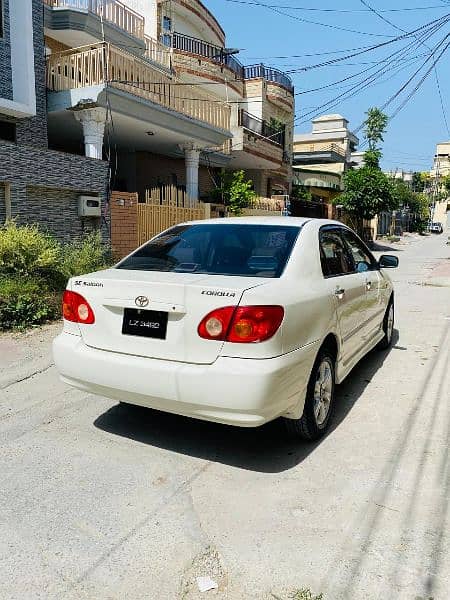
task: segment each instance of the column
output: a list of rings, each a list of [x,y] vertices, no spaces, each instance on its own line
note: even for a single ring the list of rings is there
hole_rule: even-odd
[[[188,204],[190,207],[194,206],[198,203],[199,197],[198,175],[199,165],[200,148],[197,147],[193,144],[187,144],[182,146],[185,154],[186,178],[186,191],[188,198]]]
[[[85,156],[102,160],[102,152],[104,132],[106,120],[106,109],[102,107],[96,107],[79,110],[73,113],[76,119],[81,123],[83,131],[85,147]]]

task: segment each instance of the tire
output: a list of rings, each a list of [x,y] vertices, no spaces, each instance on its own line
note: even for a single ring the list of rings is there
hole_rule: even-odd
[[[384,337],[380,341],[377,346],[378,350],[386,350],[392,346],[394,323],[394,303],[391,298],[387,307],[383,320],[383,325]]]
[[[335,370],[335,359],[332,354],[328,349],[325,348],[320,350],[313,367],[308,384],[303,415],[298,419],[285,419],[285,424],[288,431],[292,436],[299,437],[305,440],[312,441],[321,438],[326,432],[330,424],[334,406]],[[318,405],[319,393],[317,387],[321,378],[324,380],[320,388],[321,407]]]

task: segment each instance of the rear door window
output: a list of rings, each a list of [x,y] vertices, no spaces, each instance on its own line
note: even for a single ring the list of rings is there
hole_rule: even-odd
[[[352,231],[342,228],[341,233],[352,255],[355,266],[356,272],[364,272],[377,269],[377,267],[375,259],[368,250]]]
[[[355,272],[355,264],[352,256],[347,246],[342,238],[338,228],[327,228],[321,230],[319,239],[320,245],[320,254],[322,270],[325,277],[330,277],[349,274]]]
[[[298,226],[235,224],[206,224],[200,224],[176,226],[153,239],[117,265],[118,269],[194,273],[275,278],[280,277],[290,256],[300,230]]]

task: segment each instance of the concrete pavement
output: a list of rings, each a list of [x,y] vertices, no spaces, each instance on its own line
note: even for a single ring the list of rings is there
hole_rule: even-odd
[[[449,454],[450,428],[450,287],[433,285],[433,277],[450,263],[450,250],[444,235],[424,238],[410,237],[394,246],[402,265],[392,273],[396,286],[397,337],[390,353],[372,352],[339,388],[335,427],[325,439],[314,445],[287,441],[278,422],[256,430],[240,430],[124,406],[68,388],[59,382],[49,354],[49,340],[55,333],[55,325],[21,336],[0,336],[0,599],[164,600],[215,598],[234,600],[285,598],[305,587],[329,600],[422,599],[446,600],[450,589]],[[200,594],[195,577],[209,574],[220,589]]]

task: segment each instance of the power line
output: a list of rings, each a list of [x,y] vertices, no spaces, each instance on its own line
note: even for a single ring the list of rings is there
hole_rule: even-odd
[[[434,67],[434,71],[437,89],[443,118],[447,133],[450,137],[450,131],[445,110],[443,99],[441,91],[439,79],[436,66]],[[365,0],[360,0],[361,3],[377,16],[392,27],[398,31],[405,32],[405,30],[398,26],[394,23],[379,13],[381,12],[376,10]],[[421,42],[430,52],[432,50],[425,43]]]
[[[416,29],[401,35],[382,43],[367,47],[360,51],[339,58],[329,59],[331,60],[300,68],[286,71],[287,74],[291,74],[296,72],[305,71],[326,66],[352,58],[373,50],[378,49],[401,40],[413,36],[419,32],[431,29],[436,25],[442,26],[449,21],[450,13],[446,15],[423,25]]]
[[[310,11],[330,13],[362,13],[369,12],[369,10],[355,9],[335,9],[311,7],[303,7],[287,5],[267,5],[267,7],[280,9],[284,9],[300,11]],[[433,5],[435,6],[413,7],[407,7],[381,10],[380,12],[397,12],[416,11],[436,9],[444,9],[443,5]],[[226,1],[239,4],[261,6],[260,2],[245,0],[226,0]]]
[[[376,37],[394,37],[370,32],[364,32],[334,25],[330,24],[323,23],[302,18],[282,11],[270,5],[255,1],[250,4],[255,5],[268,9],[278,14],[285,16],[298,21],[323,27],[328,28],[354,33],[361,35]],[[238,2],[237,0],[225,0],[231,2]],[[244,0],[239,0],[240,3],[245,4]]]

